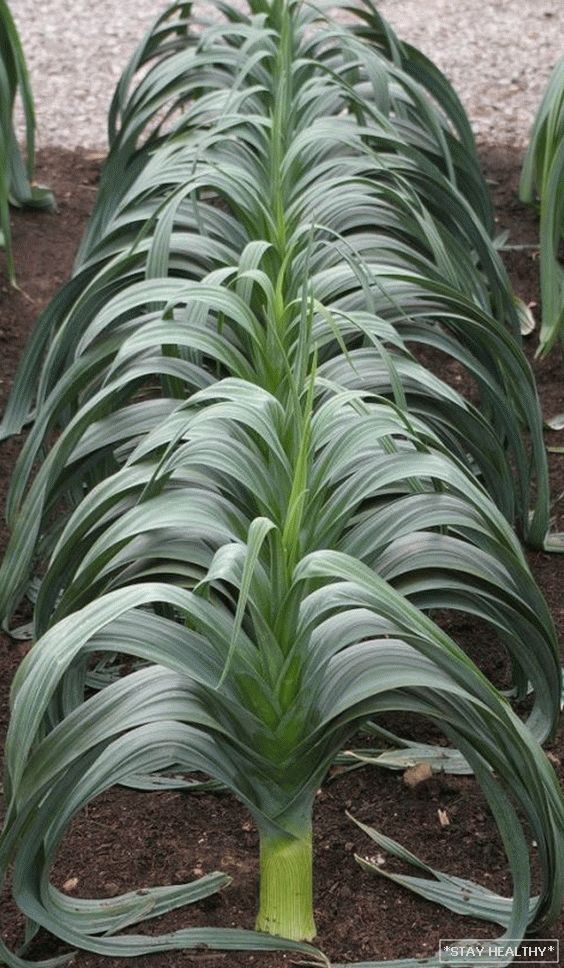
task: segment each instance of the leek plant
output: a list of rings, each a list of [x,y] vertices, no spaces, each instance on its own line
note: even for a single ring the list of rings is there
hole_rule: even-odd
[[[96,208],[72,278],[41,318],[18,375],[2,428],[5,435],[34,420],[15,472],[8,507],[12,536],[0,577],[1,612],[10,617],[36,567],[42,576],[34,612],[36,643],[15,675],[6,752],[7,817],[0,847],[1,873],[12,863],[12,895],[28,919],[27,942],[41,925],[71,945],[114,957],[196,946],[293,950],[324,961],[313,946],[312,806],[319,784],[360,727],[393,710],[421,714],[445,731],[451,768],[476,774],[498,825],[514,879],[511,899],[434,871],[402,882],[425,897],[502,925],[504,937],[519,938],[555,919],[562,889],[562,803],[554,773],[539,744],[553,732],[559,712],[561,677],[553,623],[514,532],[516,524],[531,543],[542,544],[548,523],[546,469],[535,384],[519,345],[518,312],[490,237],[491,213],[466,119],[448,83],[422,55],[399,42],[369,2],[345,6],[354,22],[338,26],[318,2],[250,0],[244,11],[222,3],[223,21],[192,27],[190,4],[174,4],[155,24],[122,77],[110,115],[111,148]],[[72,817],[96,795],[117,783],[156,789],[194,785],[193,771],[203,771],[246,804],[261,836],[257,932],[193,927],[154,937],[122,930],[224,887],[228,879],[214,872],[192,882],[103,900],[69,899],[48,881],[54,855]],[[513,683],[503,696],[433,618],[437,608],[461,611],[489,622],[510,656]],[[467,369],[481,395],[478,407],[423,365],[420,350],[430,346]],[[526,824],[533,833],[540,878],[532,897]],[[520,721],[508,700],[534,695],[527,722]],[[417,739],[381,732],[392,744],[417,756]],[[28,962],[0,946],[6,965],[21,968]],[[391,852],[408,857],[399,845],[368,829]],[[131,671],[123,675],[115,655],[130,657]]]
[[[533,124],[528,148],[524,159],[519,192],[522,201],[532,203],[538,199],[540,207],[540,265],[542,322],[539,341],[539,355],[548,354],[558,339],[562,340],[564,335],[564,272],[558,252],[564,233],[564,54],[556,64],[550,78]]]
[[[23,51],[17,30],[6,0],[0,0],[0,246],[5,248],[10,281],[15,283],[15,271],[11,240],[9,216],[9,204],[44,209],[53,209],[54,201],[52,195],[48,190],[33,184],[35,145],[35,119],[32,93]],[[26,162],[22,157],[14,129],[13,118],[15,100],[18,93],[21,97],[25,117],[26,135]]]

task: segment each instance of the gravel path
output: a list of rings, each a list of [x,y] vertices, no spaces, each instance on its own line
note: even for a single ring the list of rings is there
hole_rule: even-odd
[[[550,70],[564,47],[564,0],[376,0],[379,7],[403,39],[416,44],[448,74],[466,106],[479,140],[523,145]],[[99,149],[105,146],[105,119],[113,88],[132,50],[164,4],[155,0],[45,0],[9,0],[22,37],[34,86],[38,123],[38,144]]]

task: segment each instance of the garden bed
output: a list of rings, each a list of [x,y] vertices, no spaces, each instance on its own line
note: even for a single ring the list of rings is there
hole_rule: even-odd
[[[498,892],[511,890],[502,848],[481,794],[472,778],[437,777],[410,789],[400,774],[370,768],[335,776],[319,794],[315,818],[316,912],[320,946],[336,962],[432,955],[440,937],[494,936],[497,927],[457,917],[359,869],[353,853],[374,856],[374,846],[347,818],[344,811],[396,838],[434,867],[480,881]],[[119,788],[98,799],[75,822],[58,859],[54,881],[74,896],[108,896],[161,883],[179,883],[218,868],[233,876],[233,884],[221,894],[141,928],[145,931],[172,930],[184,924],[252,927],[256,911],[258,839],[244,808],[229,795],[146,794]],[[19,356],[38,312],[71,271],[73,258],[96,188],[100,160],[94,155],[50,149],[39,157],[38,180],[51,185],[59,203],[59,214],[16,213],[13,218],[14,248],[20,291],[10,291],[0,274],[0,406],[4,404]],[[481,153],[496,203],[500,230],[510,230],[510,245],[535,245],[537,237],[537,219],[515,199],[521,157],[517,150],[483,147]],[[448,630],[498,685],[504,684],[505,658],[487,629],[447,615]],[[171,952],[137,959],[138,966],[227,965],[234,968],[256,964],[269,968],[289,963],[289,956],[194,952]],[[564,625],[562,602],[564,559],[535,552],[529,559],[562,632]],[[538,301],[538,266],[533,248],[508,251],[507,260],[516,292],[530,304]],[[556,352],[546,361],[535,365],[545,416],[563,411],[562,362]],[[0,729],[6,729],[9,682],[27,646],[3,638],[0,653]],[[554,529],[564,531],[564,455],[551,455]],[[0,933],[9,945],[17,944],[22,922],[11,903],[4,904]],[[18,445],[15,440],[1,445],[0,503],[4,504],[5,493]],[[29,954],[40,960],[62,950],[58,942],[39,934]],[[82,952],[76,958],[77,968],[102,968],[119,962]],[[552,756],[564,758],[562,737],[552,748]],[[561,446],[561,435],[547,434],[547,443]],[[432,736],[428,727],[421,726],[420,739]],[[534,353],[534,335],[527,344],[531,357]],[[452,372],[452,380],[462,381],[462,375]],[[7,537],[1,533],[0,553]]]

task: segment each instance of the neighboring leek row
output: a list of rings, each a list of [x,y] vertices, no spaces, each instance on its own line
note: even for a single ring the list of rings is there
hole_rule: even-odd
[[[30,207],[51,209],[54,203],[51,192],[33,184],[35,156],[35,120],[32,94],[20,39],[6,0],[0,0],[0,246],[5,248],[10,281],[15,282],[15,271],[11,240],[8,204]],[[24,162],[17,141],[13,123],[14,104],[18,93],[21,97],[25,117],[26,133],[26,162]]]
[[[426,897],[497,923],[511,939],[545,926],[557,915],[563,881],[562,804],[554,772],[538,744],[553,732],[559,712],[561,678],[553,624],[511,526],[517,524],[532,543],[541,544],[548,524],[546,468],[534,381],[519,346],[518,321],[505,274],[490,240],[491,214],[464,113],[446,81],[420,53],[399,43],[368,1],[359,6],[349,27],[324,18],[320,4],[252,0],[244,13],[222,4],[225,20],[193,33],[187,4],[175,4],[158,20],[120,82],[111,114],[112,147],[75,274],[42,317],[22,364],[3,424],[4,435],[19,430],[35,406],[33,425],[14,474],[8,509],[12,538],[0,577],[3,614],[12,614],[36,565],[46,563],[35,607],[36,644],[15,675],[6,757],[7,819],[0,847],[2,870],[13,864],[12,895],[29,920],[28,941],[40,924],[71,945],[115,957],[207,944],[220,948],[283,948],[323,959],[306,941],[313,940],[311,819],[314,795],[332,763],[362,725],[396,709],[426,716],[450,739],[453,768],[475,772],[499,827],[513,878],[512,899],[436,873],[400,880]],[[92,798],[118,782],[140,787],[193,786],[192,771],[202,771],[232,791],[248,807],[260,833],[259,932],[190,928],[154,938],[121,930],[222,888],[229,880],[217,872],[183,885],[76,903],[48,883],[53,857],[71,819]],[[432,616],[437,609],[461,611],[488,622],[508,652],[513,678],[510,697],[534,697],[526,725]],[[471,403],[422,364],[427,346],[473,377],[481,404]],[[529,836],[534,836],[539,892],[531,897]],[[129,655],[133,670],[123,677],[105,656]],[[415,862],[399,845],[366,828],[385,848]],[[9,967],[27,963],[0,947]],[[385,735],[401,748],[415,739]]]
[[[520,196],[523,202],[533,203],[538,197],[540,205],[540,265],[542,321],[539,344],[539,354],[547,354],[558,339],[564,339],[564,269],[559,258],[559,248],[564,237],[564,54],[557,63],[552,73],[532,128],[529,146],[524,161],[520,184]]]

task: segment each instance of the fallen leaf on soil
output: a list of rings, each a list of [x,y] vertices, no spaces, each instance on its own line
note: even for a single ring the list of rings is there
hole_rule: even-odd
[[[439,808],[437,811],[439,822],[442,827],[446,827],[450,825],[450,819],[448,814],[446,810]]]
[[[557,413],[553,417],[549,417],[544,423],[545,427],[548,427],[549,430],[564,430],[564,413]]]

